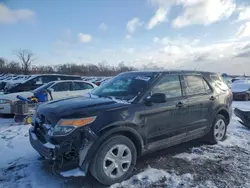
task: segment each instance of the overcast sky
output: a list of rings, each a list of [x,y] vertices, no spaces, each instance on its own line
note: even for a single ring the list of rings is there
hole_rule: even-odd
[[[250,0],[244,0],[120,0],[43,0],[39,1],[29,0],[0,0],[0,56],[10,60],[16,60],[13,51],[20,48],[29,49],[37,55],[37,64],[55,64],[71,62],[76,63],[97,63],[106,60],[109,64],[116,65],[123,60],[128,65],[140,67],[144,64],[151,66],[155,66],[172,69],[200,69],[219,72],[238,73],[250,73]]]

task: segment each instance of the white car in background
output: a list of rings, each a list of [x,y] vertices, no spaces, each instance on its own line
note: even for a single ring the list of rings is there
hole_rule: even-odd
[[[21,92],[8,94],[4,95],[0,95],[0,114],[13,114],[13,106],[16,101],[18,101],[17,96],[18,95],[24,97],[30,97],[35,95],[33,94],[43,90],[50,90],[52,95],[53,100],[58,99],[71,97],[80,96],[85,94],[89,92],[93,89],[97,87],[95,84],[89,82],[78,80],[63,80],[61,81],[53,81],[46,84],[32,91],[28,92]],[[48,98],[50,101],[50,97],[48,94]]]

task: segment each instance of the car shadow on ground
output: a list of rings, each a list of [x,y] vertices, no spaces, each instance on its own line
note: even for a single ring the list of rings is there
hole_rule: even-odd
[[[199,140],[195,140],[189,142],[178,145],[179,146],[172,147],[162,150],[146,155],[142,157],[137,160],[137,164],[134,171],[133,170],[133,175],[135,175],[139,173],[145,169],[149,166],[153,168],[166,169],[174,169],[178,171],[180,171],[191,164],[182,159],[173,158],[173,156],[181,153],[189,151],[191,147],[198,147],[202,145],[203,143]],[[64,178],[58,175],[56,175],[52,172],[51,167],[50,165],[44,162],[43,166],[44,166],[45,170],[53,176],[57,176],[55,177],[58,178],[62,181],[63,187],[72,188],[77,188],[81,187],[88,188],[103,188],[108,186],[104,186],[99,183],[89,174],[85,177]]]

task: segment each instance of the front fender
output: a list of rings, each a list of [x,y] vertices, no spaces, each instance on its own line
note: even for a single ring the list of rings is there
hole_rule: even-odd
[[[94,155],[98,149],[101,144],[102,144],[104,140],[108,138],[112,135],[120,133],[129,133],[138,140],[140,147],[140,149],[141,153],[144,147],[144,143],[143,140],[138,132],[134,129],[132,124],[128,125],[129,124],[124,124],[118,123],[118,125],[116,124],[117,125],[114,124],[107,126],[98,132],[95,137],[91,137],[94,139],[90,140],[85,140],[84,146],[83,149],[80,150],[79,155],[79,165],[84,172],[87,173],[88,171],[89,166]]]

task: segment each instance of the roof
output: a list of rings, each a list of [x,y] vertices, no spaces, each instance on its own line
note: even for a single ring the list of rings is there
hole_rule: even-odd
[[[87,83],[92,85],[96,85],[93,83],[82,80],[55,80],[57,81],[52,81],[48,83],[53,83],[51,82],[56,83],[69,82],[80,82]]]
[[[70,77],[68,76],[73,77],[82,77],[78,75],[74,75],[60,74],[32,74],[30,75],[26,75],[29,76],[52,76],[50,75],[57,76],[67,76]]]
[[[189,73],[198,74],[196,73],[200,74],[198,73],[203,74],[218,74],[214,72],[205,71],[191,70],[182,70],[178,69],[180,70],[176,69],[177,70],[171,69],[173,70],[143,70],[133,71],[129,71],[126,73],[130,72],[141,73],[148,73],[146,72],[151,73],[149,72],[154,73]]]

